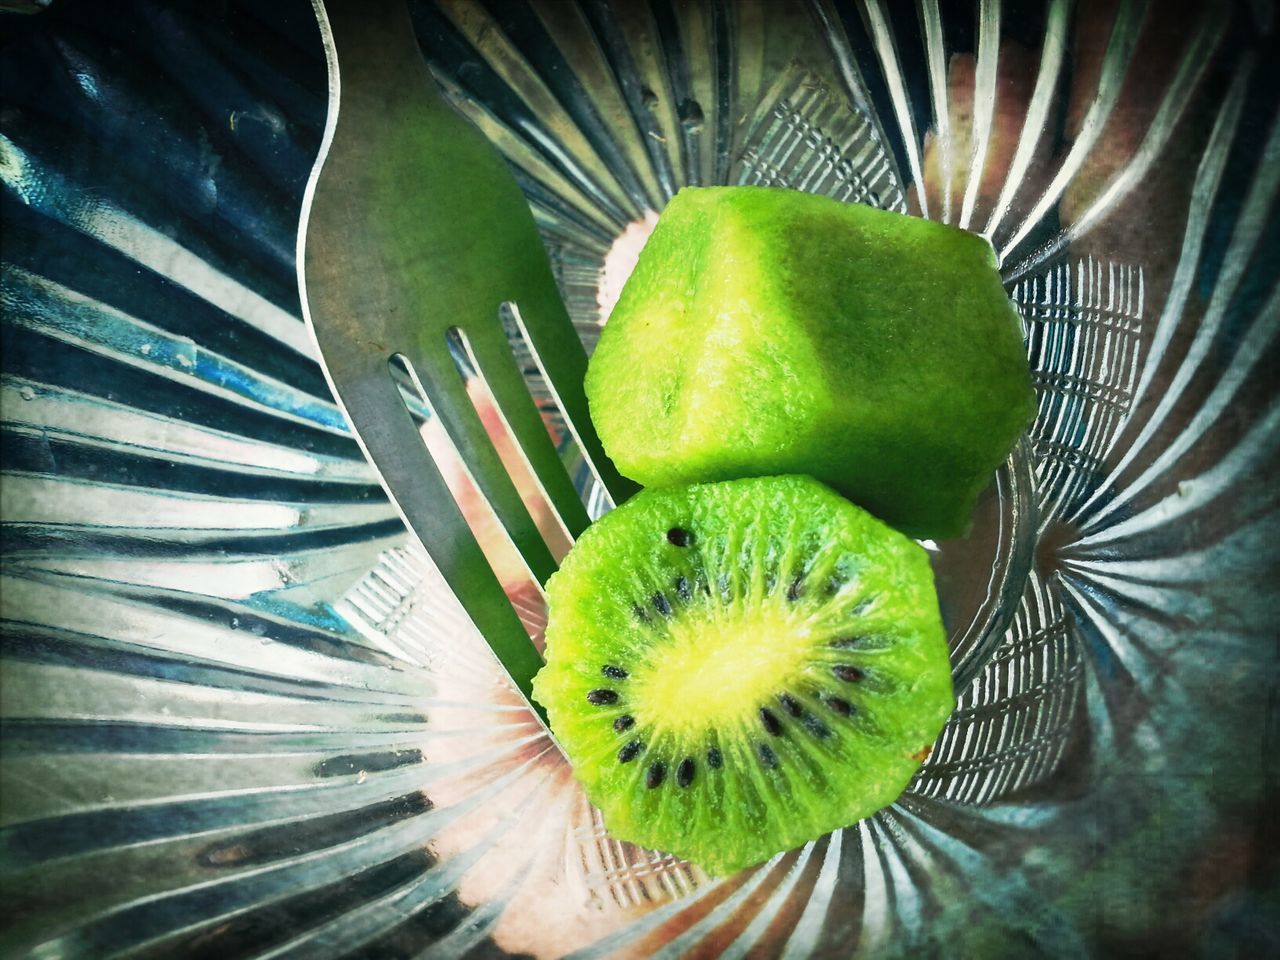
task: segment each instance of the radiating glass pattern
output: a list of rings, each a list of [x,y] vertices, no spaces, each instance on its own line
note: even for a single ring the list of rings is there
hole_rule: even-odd
[[[601,277],[616,240],[686,184],[782,185],[943,220],[987,235],[1024,323],[1039,415],[990,494],[975,537],[937,550],[961,704],[908,793],[877,816],[728,879],[610,838],[555,750],[388,504],[330,397],[298,304],[294,249],[301,194],[320,145],[327,82],[319,34],[308,2],[1,2],[3,584],[0,954],[17,957],[841,957],[1125,954],[1263,956],[1276,949],[1274,831],[1265,805],[1280,783],[1275,584],[1280,581],[1280,405],[1274,388],[1280,320],[1280,68],[1274,3],[942,0],[411,0],[417,40],[441,88],[502,150],[531,203],[574,323],[590,347],[603,319]]]

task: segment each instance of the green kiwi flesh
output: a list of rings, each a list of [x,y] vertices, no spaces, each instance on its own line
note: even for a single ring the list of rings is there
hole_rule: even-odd
[[[592,355],[585,383],[593,420],[607,454],[622,473],[649,487],[787,473],[811,475],[829,484],[872,513],[914,537],[951,538],[967,531],[975,502],[1036,412],[1020,317],[1003,288],[992,246],[981,236],[939,223],[793,190],[742,186],[683,189],[669,202],[648,240]]]
[[[918,545],[812,478],[787,475],[645,490],[588,528],[549,582],[546,662],[532,688],[583,787],[613,836],[682,856],[716,875],[728,874],[855,822],[894,801],[916,772],[954,706],[947,646],[927,554]]]

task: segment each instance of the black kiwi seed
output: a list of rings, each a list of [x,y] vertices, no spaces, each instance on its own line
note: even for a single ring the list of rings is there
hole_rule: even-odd
[[[850,636],[838,638],[830,642],[827,646],[837,649],[851,649],[861,647],[865,645],[869,638],[862,635],[850,635]]]
[[[638,740],[632,740],[622,747],[617,754],[617,758],[620,763],[627,763],[631,761],[643,750],[644,744]]]
[[[862,680],[865,675],[864,671],[854,666],[846,664],[838,664],[832,668],[833,675],[838,679],[845,682],[856,682]]]
[[[653,789],[661,785],[665,777],[666,769],[665,763],[661,761],[656,761],[648,767],[646,774],[646,788]]]
[[[634,718],[630,715],[625,714],[616,718],[612,726],[616,732],[621,733],[631,728],[634,724]]]
[[[621,680],[627,679],[628,675],[627,671],[615,665],[605,665],[602,669],[602,674],[610,679]]]
[[[797,575],[792,582],[787,593],[787,600],[791,602],[797,601],[803,593],[804,583],[803,575]]]
[[[777,767],[778,760],[776,755],[770,747],[762,743],[757,743],[756,748],[757,754],[761,762],[766,768],[773,769]]]
[[[696,767],[695,762],[692,758],[686,757],[679,763],[676,773],[676,782],[679,787],[683,788],[689,786],[692,782],[694,778]]]
[[[633,603],[632,610],[635,617],[642,622],[648,622],[649,618],[647,611],[639,603]]]
[[[709,767],[713,769],[718,769],[722,767],[723,763],[723,759],[721,751],[715,747],[710,747],[707,752],[707,762]]]
[[[780,722],[776,716],[767,708],[761,707],[759,711],[759,716],[763,726],[768,733],[773,736],[780,736],[782,732],[782,727]]]
[[[801,722],[807,731],[819,739],[824,739],[830,736],[830,729],[818,718],[811,714],[806,714],[801,718]]]
[[[880,594],[876,593],[862,599],[851,612],[851,615],[856,616],[864,614],[879,601]]]
[[[792,695],[784,693],[779,696],[779,700],[787,712],[794,717],[800,717],[804,711],[802,706]]]
[[[654,608],[664,617],[668,617],[672,614],[672,609],[669,602],[663,593],[659,592],[652,596],[651,601]]]
[[[692,591],[689,583],[686,577],[680,575],[675,582],[675,589],[680,599],[687,602],[692,596]]]
[[[684,547],[689,544],[691,536],[688,530],[678,527],[673,527],[667,531],[666,535],[668,542],[677,547]]]
[[[825,704],[834,711],[843,716],[850,716],[856,711],[851,703],[841,698],[832,696],[824,697]]]
[[[587,701],[594,705],[610,705],[616,703],[618,699],[617,692],[609,689],[595,689],[588,692],[586,696]]]

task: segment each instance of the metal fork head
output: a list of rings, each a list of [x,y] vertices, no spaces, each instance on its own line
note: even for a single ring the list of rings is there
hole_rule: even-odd
[[[541,662],[418,433],[388,368],[392,358],[401,358],[535,580],[544,584],[556,564],[496,451],[466,390],[449,347],[451,332],[461,337],[534,476],[571,538],[589,521],[513,359],[499,312],[505,302],[517,308],[526,338],[588,463],[615,501],[630,490],[602,453],[588,417],[582,384],[587,358],[560,298],[528,205],[501,157],[481,134],[442,100],[420,54],[403,0],[313,0],[324,38],[329,72],[329,112],[324,139],[305,194],[297,247],[301,301],[332,389],[392,501],[526,698]]]

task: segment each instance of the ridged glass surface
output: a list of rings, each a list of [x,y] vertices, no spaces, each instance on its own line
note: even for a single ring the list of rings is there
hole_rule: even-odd
[[[556,751],[388,505],[330,396],[299,309],[294,254],[299,204],[324,125],[326,78],[320,38],[309,3],[58,0],[0,16],[3,257],[3,605],[0,955],[19,957],[753,957],[1131,955],[1267,956],[1277,952],[1276,784],[1280,406],[1274,387],[1280,319],[1280,70],[1272,3],[745,0],[414,0],[410,8],[423,54],[448,97],[502,149],[531,202],[572,317],[589,347],[605,314],[602,275],[618,237],[637,235],[681,184],[779,184],[947,221],[987,235],[1023,319],[1040,415],[985,500],[970,539],[935,546],[961,704],[907,795],[873,818],[728,879],[610,839]],[[518,600],[533,627],[543,611]]]

